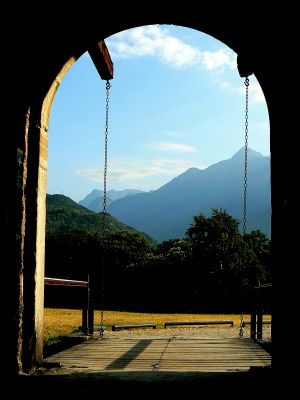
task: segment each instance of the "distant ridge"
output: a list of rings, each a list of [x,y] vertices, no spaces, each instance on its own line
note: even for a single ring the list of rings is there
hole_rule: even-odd
[[[158,241],[184,236],[187,229],[193,221],[193,216],[201,213],[208,216],[213,208],[223,208],[235,218],[242,220],[244,161],[244,147],[237,152],[230,159],[224,160],[210,166],[204,170],[196,168],[190,168],[158,189],[153,191],[134,195],[130,197],[122,198],[111,203],[108,208],[108,212],[120,221],[148,234]],[[270,237],[271,212],[270,191],[270,156],[264,156],[258,152],[248,148],[248,223],[247,227],[249,231],[258,229]]]
[[[96,212],[100,212],[102,210],[103,198],[103,194],[104,194],[102,190],[94,189],[83,199],[78,202],[78,204],[87,208],[92,211]],[[144,193],[143,191],[134,189],[127,189],[119,191],[111,189],[113,190],[107,191],[107,205],[111,204],[112,202],[121,198],[131,196],[140,193]]]

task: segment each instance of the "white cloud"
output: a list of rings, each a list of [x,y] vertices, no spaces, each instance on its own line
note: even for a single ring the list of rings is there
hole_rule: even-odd
[[[265,98],[262,90],[261,87],[255,79],[253,82],[253,78],[250,77],[249,94],[249,100],[252,102],[258,103],[265,102]],[[232,93],[237,94],[241,96],[245,96],[245,88],[243,82],[242,84],[242,81],[240,86],[236,86],[230,82],[228,81],[222,81],[224,82],[219,82],[218,84],[220,88],[231,92]]]
[[[168,159],[164,158],[147,161],[141,160],[133,160],[124,158],[112,159],[108,167],[108,178],[109,186],[112,187],[123,183],[124,187],[133,184],[137,185],[136,187],[141,188],[148,184],[150,189],[155,189],[168,182],[169,180],[182,173],[190,167],[196,167],[202,169],[207,168],[207,165],[196,164],[190,160],[180,159]],[[86,168],[74,171],[76,174],[86,180],[101,183],[103,182],[103,170],[96,168]]]
[[[232,87],[232,86],[231,82],[225,81],[221,82],[220,81],[219,87],[222,89],[231,89]]]
[[[213,51],[204,50],[198,47],[187,44],[182,40],[172,35],[167,28],[156,25],[149,25],[123,31],[107,39],[106,43],[113,58],[125,58],[150,56],[159,58],[164,63],[174,68],[184,68],[194,66],[198,66],[211,73],[218,73],[217,84],[220,88],[231,91],[231,93],[240,94],[244,93],[243,88],[235,86],[229,81],[224,81],[226,71],[231,71],[237,68],[236,55],[233,51],[228,48],[224,48]],[[256,102],[261,102],[265,101],[263,93],[259,84],[256,80],[249,86],[250,100]]]
[[[202,59],[201,61],[208,71],[211,71],[222,68],[226,66],[232,69],[236,68],[236,57],[234,53],[228,50],[222,49],[219,50],[214,52],[203,51],[202,55]]]
[[[127,30],[115,35],[107,40],[107,45],[113,58],[123,58],[149,56],[155,56],[165,63],[176,68],[186,67],[194,65],[200,65],[210,72],[225,67],[236,68],[236,54],[228,49],[222,49],[213,52],[203,51],[199,48],[185,43],[176,37],[171,35],[168,29],[160,27],[155,25],[151,25]]]
[[[145,147],[152,148],[160,151],[173,152],[175,152],[196,153],[197,151],[195,147],[188,145],[180,143],[167,142],[163,142],[153,141],[145,145]]]
[[[262,90],[260,85],[259,85],[257,81],[255,82],[250,83],[249,88],[249,93],[252,97],[255,102],[265,102],[265,98]]]
[[[82,168],[84,169],[79,169],[74,171],[76,175],[77,175],[89,181],[101,182],[103,179],[103,170],[102,170],[98,168]]]
[[[113,57],[121,57],[126,58],[131,57],[154,56],[159,57],[162,61],[175,67],[185,66],[194,64],[196,62],[198,55],[198,49],[184,43],[177,38],[169,34],[167,29],[163,29],[157,26],[144,26],[122,32],[107,40],[107,43],[109,50]]]

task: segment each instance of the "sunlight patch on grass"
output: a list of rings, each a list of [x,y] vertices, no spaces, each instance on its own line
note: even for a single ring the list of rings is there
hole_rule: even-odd
[[[53,341],[55,337],[70,334],[81,326],[82,318],[82,310],[57,309],[49,308],[45,308],[44,313],[44,342]]]
[[[170,314],[148,313],[143,313],[116,311],[104,311],[104,324],[107,330],[111,330],[112,325],[133,324],[138,324],[153,323],[157,324],[157,329],[163,329],[165,321],[193,321],[216,320],[233,320],[236,328],[240,323],[240,315],[234,314]],[[55,340],[55,337],[69,334],[75,331],[81,326],[82,318],[82,310],[45,308],[44,319],[44,342]],[[100,321],[100,311],[95,311],[94,316],[95,325],[99,325]],[[244,320],[250,319],[250,314],[244,315]],[[270,319],[270,316],[264,316],[265,320]]]

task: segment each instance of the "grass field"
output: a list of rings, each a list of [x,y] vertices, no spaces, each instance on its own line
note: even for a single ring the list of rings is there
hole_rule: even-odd
[[[157,324],[157,328],[160,329],[164,328],[163,324],[167,321],[190,321],[213,320],[222,320],[224,319],[233,320],[235,326],[239,326],[240,322],[240,315],[234,314],[170,314],[148,313],[120,312],[121,311],[104,311],[104,324],[107,330],[111,329],[112,325],[124,324],[153,323]],[[81,326],[81,310],[59,309],[46,308],[44,316],[44,342],[48,342],[53,340],[57,337],[69,334]],[[95,310],[95,325],[99,325],[100,317],[100,312]],[[244,315],[244,319],[250,319],[250,315]]]

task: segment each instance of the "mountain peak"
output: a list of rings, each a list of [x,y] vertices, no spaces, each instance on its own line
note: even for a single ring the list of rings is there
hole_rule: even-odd
[[[199,173],[199,171],[202,171],[200,169],[195,167],[190,167],[192,168],[189,168],[184,172],[180,175],[191,176]]]
[[[163,186],[156,190],[142,195],[122,199],[109,205],[108,212],[116,218],[124,223],[148,234],[159,242],[173,238],[183,238],[188,228],[193,222],[193,217],[200,214],[208,216],[213,208],[226,210],[235,220],[242,221],[243,213],[243,174],[244,148],[242,148],[230,159],[220,161],[203,170],[196,168],[190,168],[171,180]],[[249,231],[258,229],[268,235],[270,234],[270,220],[271,216],[270,195],[270,164],[267,157],[249,148],[248,193],[249,193],[248,216],[247,227]]]
[[[103,200],[103,190],[94,189],[82,200],[79,201],[78,204],[83,206],[92,211],[97,212],[101,211],[100,205],[102,204]],[[143,191],[135,189],[131,189],[117,190],[112,189],[107,191],[107,199],[109,204],[114,201],[124,197],[128,197],[132,196],[136,194],[143,193]]]
[[[196,177],[203,172],[201,169],[194,167],[190,167],[192,168],[189,168],[185,171],[171,180],[171,181],[162,186],[159,190],[163,189],[168,188],[170,184],[173,185],[177,185],[179,181],[180,182],[184,182],[186,183],[194,180],[195,178]]]
[[[248,158],[260,158],[265,157],[262,154],[248,147]],[[231,157],[231,159],[239,159],[244,158],[245,152],[245,147],[243,146],[240,150]]]

